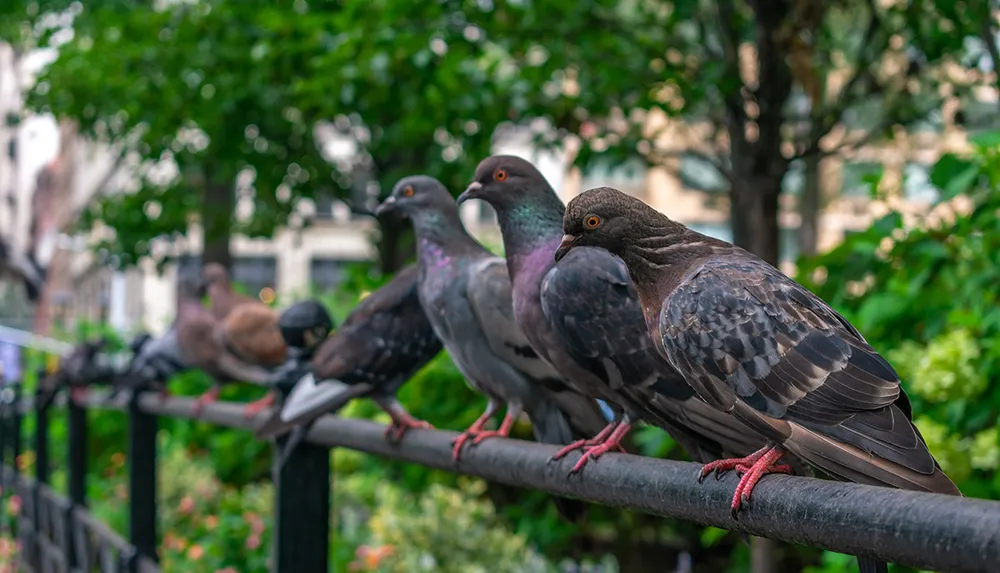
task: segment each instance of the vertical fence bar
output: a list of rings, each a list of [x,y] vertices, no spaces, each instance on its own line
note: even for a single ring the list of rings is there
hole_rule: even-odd
[[[13,474],[15,481],[10,487],[16,488],[16,483],[19,479],[20,474],[19,459],[21,455],[22,443],[22,421],[23,415],[21,411],[21,405],[22,383],[18,382],[12,385],[13,390],[11,408],[11,457]]]
[[[283,466],[275,467],[274,553],[272,563],[272,573],[326,573],[329,569],[331,468],[330,450],[302,440]],[[285,445],[287,436],[277,440],[277,450]],[[279,456],[275,453],[276,466]]]
[[[68,494],[70,503],[64,516],[65,528],[65,538],[63,544],[67,566],[72,572],[84,565],[78,557],[82,548],[76,546],[77,541],[74,509],[78,507],[82,508],[86,506],[87,438],[88,440],[87,410],[79,405],[70,397],[67,401],[68,463]]]
[[[144,557],[157,562],[156,503],[157,503],[156,448],[157,416],[141,411],[139,404],[140,392],[134,392],[130,400],[128,409],[129,417],[128,455],[129,470],[130,504],[129,538],[137,553],[132,562],[132,572],[137,571],[138,560]]]
[[[0,500],[8,493],[8,488],[6,467],[7,455],[7,445],[9,434],[10,409],[8,403],[9,391],[5,376],[0,371]],[[2,518],[5,504],[0,502],[0,518]]]
[[[68,493],[70,501],[79,506],[86,506],[87,441],[88,437],[87,414],[86,409],[70,399],[67,402],[68,448]]]
[[[49,482],[48,425],[48,410],[41,407],[41,395],[36,387],[34,404],[35,426],[34,440],[35,458],[35,482],[31,493],[33,501],[33,520],[34,530],[29,537],[33,542],[26,549],[30,554],[30,558],[36,570],[41,570],[44,550],[42,537],[46,534],[42,529],[44,508],[41,492],[41,487]],[[38,370],[38,381],[42,380],[46,374],[45,368]]]

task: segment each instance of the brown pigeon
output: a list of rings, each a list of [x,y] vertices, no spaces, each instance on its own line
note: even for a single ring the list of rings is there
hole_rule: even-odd
[[[272,369],[284,364],[287,356],[287,348],[279,327],[279,313],[258,300],[235,292],[232,287],[228,272],[222,265],[211,263],[204,267],[202,276],[210,301],[210,311],[219,322],[216,335],[223,353],[229,354],[246,363]],[[274,390],[269,390],[264,398],[247,405],[245,413],[249,418],[273,404],[277,397]],[[196,408],[200,409],[217,398],[219,389],[217,385],[197,399]]]
[[[571,249],[588,245],[604,248],[623,258],[638,289],[649,332],[661,354],[684,375],[687,381],[709,405],[732,414],[772,441],[767,447],[743,459],[723,460],[706,465],[702,473],[735,469],[743,475],[733,500],[734,513],[750,496],[753,486],[764,474],[788,470],[779,460],[789,451],[836,478],[861,483],[948,494],[960,494],[953,482],[943,473],[911,419],[911,406],[894,369],[871,347],[856,328],[815,295],[751,253],[720,240],[697,233],[673,221],[637,199],[606,187],[584,192],[569,204],[564,219],[564,237],[555,258],[563,258]]]
[[[240,381],[262,385],[269,384],[271,377],[270,371],[259,365],[248,362],[226,347],[239,351],[240,347],[230,342],[226,335],[227,331],[208,308],[203,307],[201,300],[203,290],[198,282],[185,277],[178,280],[177,295],[177,314],[174,327],[181,361],[189,367],[201,369],[214,378],[213,389],[198,399],[195,406],[196,412],[216,398],[220,383]],[[247,333],[245,338],[237,338],[241,342],[254,338],[253,333]]]

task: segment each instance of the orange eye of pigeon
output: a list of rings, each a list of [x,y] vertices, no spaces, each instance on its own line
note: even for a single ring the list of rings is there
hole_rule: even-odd
[[[410,197],[414,194],[414,190],[411,186],[407,186],[402,190],[402,194],[406,197]]]
[[[504,181],[507,177],[507,172],[502,169],[498,169],[495,173],[494,177],[498,181]]]
[[[585,226],[589,229],[596,229],[600,225],[601,221],[600,217],[594,215],[589,216],[584,220]]]

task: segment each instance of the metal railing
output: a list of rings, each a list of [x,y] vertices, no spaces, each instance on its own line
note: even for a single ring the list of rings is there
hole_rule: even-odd
[[[412,430],[397,444],[384,440],[385,427],[370,421],[324,416],[275,476],[273,572],[324,573],[329,570],[331,468],[329,449],[340,447],[597,503],[855,555],[864,555],[928,570],[984,573],[1000,571],[1000,502],[779,475],[769,476],[755,488],[751,508],[734,521],[728,506],[737,480],[732,475],[697,483],[698,464],[608,453],[580,474],[567,477],[576,456],[550,461],[556,446],[506,439],[489,440],[463,453],[460,462],[452,461],[451,431]],[[17,392],[0,425],[0,450],[16,455],[20,450],[20,416],[27,411],[37,416],[35,479],[4,475],[19,484],[24,494],[19,528],[32,570],[56,573],[92,571],[94,555],[101,555],[100,571],[157,571],[156,434],[158,416],[193,419],[226,427],[252,430],[259,421],[245,419],[241,404],[218,403],[207,406],[197,418],[192,414],[193,400],[141,394],[127,406],[107,404],[94,392],[85,407],[100,409],[125,409],[128,414],[129,537],[127,542],[93,520],[85,510],[86,418],[84,409],[69,403],[68,500],[48,489],[47,414],[17,402]]]

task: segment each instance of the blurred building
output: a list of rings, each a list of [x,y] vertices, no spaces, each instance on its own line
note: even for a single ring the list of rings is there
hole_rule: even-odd
[[[119,158],[115,151],[80,139],[70,124],[57,125],[51,118],[32,118],[17,129],[24,159],[16,171],[16,189],[10,192],[9,155],[0,158],[0,225],[17,229],[17,235],[49,268],[49,282],[35,328],[70,327],[78,320],[108,321],[123,331],[142,327],[158,333],[167,327],[173,315],[177,273],[198,271],[201,238],[197,225],[193,225],[185,243],[173,246],[170,263],[160,272],[149,262],[124,272],[115,272],[87,250],[84,239],[67,233],[68,227],[97,194],[127,192],[135,184],[127,176],[130,158]],[[909,213],[927,212],[937,195],[929,180],[930,168],[943,152],[965,150],[970,126],[980,129],[995,127],[997,94],[987,89],[966,102],[953,97],[927,121],[887,141],[823,159],[820,166],[822,207],[817,241],[820,251],[833,247],[848,233],[864,229],[891,206]],[[657,142],[672,151],[662,165],[650,169],[639,160],[625,164],[596,164],[584,170],[571,166],[573,152],[558,154],[534,149],[530,129],[505,133],[494,151],[522,156],[535,162],[566,202],[585,189],[608,184],[636,196],[698,231],[729,240],[727,180],[695,151],[710,155],[721,150],[704,148],[711,126],[650,113],[646,116],[650,130],[660,130]],[[314,222],[301,230],[281,229],[269,240],[233,239],[234,280],[268,299],[273,288],[282,302],[307,293],[310,288],[334,289],[343,278],[345,264],[374,258],[371,235],[379,230],[371,218],[353,215],[344,203],[320,199],[303,213]],[[785,191],[781,199],[781,257],[786,271],[798,254],[798,198],[803,186],[803,166],[795,161],[784,181]],[[462,217],[471,232],[487,243],[500,244],[492,208],[473,200],[462,206]],[[834,146],[837,140],[872,128],[880,110],[852,110],[824,142]],[[882,170],[879,198],[872,198],[869,174]],[[0,308],[0,324],[11,322]],[[0,74],[5,69],[0,50]]]

